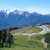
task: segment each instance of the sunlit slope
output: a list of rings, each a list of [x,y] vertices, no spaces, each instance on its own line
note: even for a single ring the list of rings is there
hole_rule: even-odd
[[[50,25],[48,25],[48,28],[50,28]]]
[[[10,32],[17,33],[37,33],[41,31],[42,31],[42,29],[38,27],[24,27],[26,28],[17,29]]]

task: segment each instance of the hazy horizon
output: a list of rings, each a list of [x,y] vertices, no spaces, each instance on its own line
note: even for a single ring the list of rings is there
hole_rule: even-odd
[[[33,12],[37,12],[41,14],[50,14],[50,0],[0,0],[0,11],[1,9],[8,10],[12,11],[16,9],[20,11],[26,11]]]

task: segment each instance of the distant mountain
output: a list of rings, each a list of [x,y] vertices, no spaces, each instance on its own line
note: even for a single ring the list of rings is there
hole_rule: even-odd
[[[15,11],[7,13],[7,11],[0,11],[0,29],[4,28],[15,27],[20,27],[18,28],[29,26],[33,26],[44,23],[50,23],[50,15],[44,15],[37,13],[36,12],[32,13],[26,11],[22,11],[20,15],[20,12],[16,10]]]

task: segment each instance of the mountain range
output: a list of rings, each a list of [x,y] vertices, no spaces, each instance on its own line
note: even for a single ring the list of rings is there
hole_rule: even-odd
[[[45,23],[50,23],[50,14],[43,15],[35,12],[33,13],[32,13],[25,11],[20,12],[17,10],[16,10],[12,12],[6,13],[9,11],[4,11],[0,10],[0,29],[3,29],[16,27],[20,28],[30,26],[34,26],[39,25]]]

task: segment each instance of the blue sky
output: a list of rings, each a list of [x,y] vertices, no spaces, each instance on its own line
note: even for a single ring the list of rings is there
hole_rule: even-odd
[[[46,14],[50,13],[50,0],[0,0],[0,9],[13,9],[11,10],[15,9],[28,11],[33,12],[37,12],[42,14]]]

